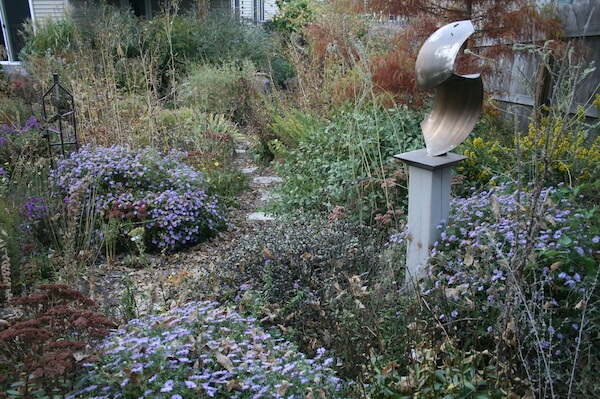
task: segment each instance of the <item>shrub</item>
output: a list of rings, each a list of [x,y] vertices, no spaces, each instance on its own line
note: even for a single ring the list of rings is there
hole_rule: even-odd
[[[162,315],[132,320],[109,337],[99,348],[102,352],[101,362],[87,365],[88,371],[78,383],[78,388],[66,398],[82,397],[112,398],[119,397],[130,398],[147,397],[160,398],[215,397],[247,398],[264,396],[275,397],[304,398],[307,394],[316,396],[341,397],[343,384],[334,374],[330,366],[334,359],[324,357],[324,350],[319,352],[317,357],[310,359],[299,353],[294,345],[282,338],[276,329],[263,330],[252,317],[244,317],[229,308],[219,306],[213,302],[193,302]]]
[[[206,193],[206,183],[201,173],[180,161],[185,154],[173,152],[166,156],[155,150],[149,149],[138,151],[118,146],[107,148],[86,146],[66,160],[59,163],[51,176],[59,197],[64,197],[69,211],[78,213],[90,208],[94,210],[92,226],[96,227],[94,239],[100,244],[102,237],[108,245],[129,241],[125,238],[135,227],[143,227],[143,237],[148,248],[172,251],[195,243],[215,233],[223,224],[217,200]],[[88,219],[81,223],[91,223]]]
[[[46,54],[52,54],[63,57],[70,53],[75,46],[77,30],[75,20],[69,15],[51,22],[49,21],[35,25],[29,24],[25,26],[25,32],[26,40],[24,48],[21,51],[23,57],[27,58],[35,55],[42,56]]]
[[[247,61],[239,65],[233,62],[217,66],[206,64],[198,64],[192,67],[190,72],[183,82],[179,90],[178,99],[178,104],[197,109],[207,113],[222,114],[238,122],[243,122],[245,115],[248,111],[251,97],[259,94],[253,84],[256,71],[253,63]]]
[[[421,293],[428,310],[428,318],[418,318],[418,335],[414,346],[423,348],[418,355],[440,359],[457,360],[456,350],[472,362],[467,366],[483,370],[481,376],[486,383],[472,392],[490,389],[497,379],[505,390],[524,391],[530,387],[537,397],[569,397],[576,394],[597,395],[590,382],[592,368],[597,367],[594,342],[599,320],[595,305],[598,301],[597,287],[600,234],[597,224],[597,211],[578,208],[580,190],[546,188],[542,191],[538,203],[531,192],[515,190],[511,185],[502,185],[488,191],[474,192],[470,198],[453,200],[451,217],[433,251],[429,271],[430,280],[425,280]],[[427,353],[435,339],[442,339],[452,351]],[[420,365],[416,364],[410,378],[419,379],[414,373]],[[525,258],[524,268],[520,270],[521,258]],[[462,364],[457,372],[463,373]],[[430,344],[418,344],[424,340]]]
[[[97,358],[89,353],[89,348],[108,334],[110,328],[117,326],[95,310],[96,304],[80,292],[72,289],[65,285],[41,285],[39,293],[33,293],[28,296],[15,299],[10,303],[19,310],[19,317],[10,320],[6,329],[0,332],[0,369],[4,378],[0,380],[0,393],[12,397],[46,397],[63,394],[71,389],[72,378],[80,370],[84,359],[87,364]]]
[[[284,181],[279,192],[282,197],[273,204],[275,212],[292,212],[297,209],[330,212],[337,206],[345,208],[349,216],[370,223],[381,223],[388,226],[398,220],[398,214],[406,200],[406,188],[403,166],[392,156],[405,151],[421,148],[422,138],[417,122],[419,116],[405,108],[397,108],[386,111],[374,107],[358,108],[348,111],[339,111],[327,125],[321,125],[313,119],[292,114],[286,118],[275,119],[272,129],[277,138],[270,143],[274,153],[286,162],[275,163],[275,168]]]
[[[236,265],[235,274],[224,280],[233,292],[227,292],[242,310],[251,309],[261,315],[263,322],[281,327],[290,338],[298,343],[304,353],[313,353],[321,346],[332,349],[339,363],[341,375],[346,378],[354,378],[361,374],[363,366],[368,363],[372,352],[387,351],[400,354],[404,348],[401,342],[405,327],[396,315],[403,307],[396,294],[399,269],[395,260],[382,255],[383,244],[371,228],[344,221],[323,221],[308,217],[292,221],[272,222],[268,225],[258,227],[238,238],[220,264],[223,268]]]
[[[292,33],[300,33],[307,26],[314,22],[316,18],[318,10],[318,6],[310,0],[277,0],[276,3],[278,7],[277,12],[271,23],[276,30],[288,35]]]
[[[21,164],[31,163],[37,158],[46,153],[46,146],[38,129],[39,123],[35,115],[26,120],[22,127],[16,124],[0,124],[0,166],[2,167],[1,178],[2,185],[6,185],[10,179],[15,169]]]

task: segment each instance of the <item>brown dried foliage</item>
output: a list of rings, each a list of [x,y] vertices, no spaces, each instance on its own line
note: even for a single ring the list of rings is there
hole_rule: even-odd
[[[434,30],[453,21],[470,20],[474,23],[476,32],[470,41],[469,47],[476,53],[486,58],[496,59],[502,56],[511,55],[513,43],[532,43],[559,38],[561,33],[561,24],[557,17],[551,14],[542,15],[538,10],[535,0],[463,0],[459,1],[401,0],[390,2],[378,0],[369,3],[373,11],[398,16],[408,21],[410,29],[414,31],[422,44]],[[480,62],[480,72],[485,73],[493,72],[492,67]]]
[[[11,305],[18,309],[20,316],[10,321],[8,328],[0,332],[0,371],[7,377],[8,383],[20,381],[24,382],[20,389],[24,398],[33,389],[41,388],[49,392],[54,389],[65,389],[70,375],[82,366],[82,361],[89,362],[94,359],[84,351],[98,340],[108,335],[110,329],[117,326],[98,311],[95,302],[78,291],[71,289],[66,285],[40,285],[40,292],[12,300]]]

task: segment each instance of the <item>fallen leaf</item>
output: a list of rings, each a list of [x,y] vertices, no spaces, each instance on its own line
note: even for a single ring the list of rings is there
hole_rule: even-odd
[[[474,258],[470,252],[471,251],[467,251],[464,258],[464,262],[466,266],[472,266],[474,262]]]
[[[80,362],[85,359],[89,357],[91,355],[84,353],[86,352],[79,351],[74,353],[73,354],[74,359],[75,357],[76,362]]]
[[[495,220],[499,220],[501,219],[500,206],[498,201],[496,197],[492,195],[490,199],[491,199],[491,208],[493,216],[497,219]]]
[[[289,381],[283,380],[281,382],[281,385],[278,387],[277,392],[279,396],[284,396],[286,392],[290,385]]]
[[[228,392],[235,391],[239,391],[242,389],[242,385],[240,381],[238,380],[232,380],[227,383],[226,388]]]
[[[394,371],[394,369],[398,367],[399,366],[398,363],[394,362],[390,362],[389,364],[384,367],[381,373],[381,374],[383,377],[387,377],[390,373]]]
[[[271,251],[266,247],[263,247],[262,252],[265,257],[272,260],[275,258]]]
[[[532,390],[533,389],[528,389],[522,397],[521,399],[535,399],[535,396]]]
[[[233,372],[234,366],[230,359],[228,359],[228,357],[217,351],[215,354],[216,359],[219,364],[224,367],[227,371],[232,372]]]
[[[363,303],[358,299],[355,299],[355,303],[358,308],[362,310],[366,308],[365,307]]]
[[[553,271],[559,269],[563,264],[563,262],[562,261],[558,261],[554,263],[553,263],[550,268]]]

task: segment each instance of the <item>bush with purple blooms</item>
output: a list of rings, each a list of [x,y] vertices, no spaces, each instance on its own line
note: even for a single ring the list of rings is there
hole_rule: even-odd
[[[70,208],[95,210],[86,214],[94,214],[95,238],[99,242],[106,238],[107,226],[111,226],[113,236],[125,243],[129,240],[127,234],[136,227],[143,227],[143,237],[146,248],[171,251],[193,244],[214,234],[225,223],[216,198],[207,194],[205,180],[202,174],[182,161],[183,153],[173,152],[165,156],[155,149],[133,150],[122,146],[104,147],[93,147],[88,145],[59,163],[50,176],[58,195],[62,196]],[[81,222],[89,224],[89,219]]]
[[[538,198],[532,191],[519,191],[507,183],[486,191],[475,192],[468,198],[453,199],[451,217],[434,248],[428,271],[429,277],[421,287],[421,295],[429,316],[420,318],[421,340],[428,337],[445,341],[443,348],[453,344],[464,349],[471,360],[479,357],[478,369],[482,370],[491,365],[494,379],[501,378],[505,389],[525,390],[529,383],[542,398],[551,391],[558,397],[571,397],[574,393],[595,396],[590,383],[595,369],[600,366],[597,335],[600,323],[598,281],[598,264],[600,260],[600,231],[598,207],[577,204],[598,198],[584,196],[580,188],[575,190],[564,187],[542,189]],[[443,350],[433,358],[444,359]]]
[[[299,352],[295,346],[281,337],[278,329],[263,330],[254,318],[243,317],[239,314],[214,302],[192,302],[162,315],[132,320],[109,336],[99,348],[102,354],[100,362],[87,365],[88,369],[76,386],[76,390],[65,397],[69,399],[81,397],[102,399],[131,398],[271,398],[275,397],[290,398],[322,397],[333,398],[343,397],[344,383],[332,372],[333,359],[325,357],[324,350],[320,350],[315,358],[309,359]]]

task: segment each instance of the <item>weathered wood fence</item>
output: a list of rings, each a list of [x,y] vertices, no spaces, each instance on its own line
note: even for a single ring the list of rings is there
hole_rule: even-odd
[[[550,103],[559,95],[557,86],[560,81],[554,78],[564,76],[568,64],[557,62],[553,67],[552,76],[544,76],[542,65],[543,60],[539,53],[523,51],[515,54],[514,58],[509,61],[505,61],[501,68],[503,72],[499,78],[489,84],[494,93],[493,97],[499,104],[509,118],[514,118],[517,128],[522,131],[526,131],[533,106],[537,104]],[[559,0],[560,15],[565,35],[564,40],[568,43],[577,43],[579,47],[585,49],[586,62],[594,65],[596,69],[584,80],[577,85],[571,112],[576,112],[579,105],[583,106],[588,122],[595,122],[600,116],[599,109],[591,103],[598,92],[600,81],[600,0]],[[599,131],[589,132],[594,135],[598,135]]]

